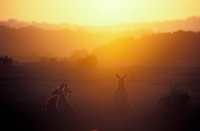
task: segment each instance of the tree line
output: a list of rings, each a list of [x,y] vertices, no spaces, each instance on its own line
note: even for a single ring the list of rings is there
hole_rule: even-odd
[[[184,31],[180,30],[172,33],[157,33],[150,35],[145,35],[143,36],[139,39],[134,39],[133,37],[129,37],[119,38],[107,44],[106,44],[94,49],[92,53],[96,55],[99,60],[110,61],[163,61],[178,62],[182,61],[189,62],[199,62],[200,60],[199,55],[200,57],[200,32]]]

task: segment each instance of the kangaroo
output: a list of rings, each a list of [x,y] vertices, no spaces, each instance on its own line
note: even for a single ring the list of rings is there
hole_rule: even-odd
[[[122,111],[127,112],[125,111],[130,111],[132,108],[126,89],[125,82],[124,82],[126,75],[125,75],[122,77],[120,77],[120,76],[116,74],[116,76],[118,80],[118,84],[114,93],[113,100],[113,106],[115,111],[118,112],[122,113]]]
[[[63,89],[64,93],[62,95],[61,94],[59,99],[58,102],[58,113],[64,117],[68,119],[75,118],[76,115],[76,111],[74,109],[68,101],[67,96],[72,93],[70,89],[68,87],[66,83],[65,86]]]
[[[65,86],[63,89],[64,94],[60,95],[60,99],[58,101],[58,109],[59,123],[61,123],[60,127],[67,130],[79,130],[80,126],[79,124],[80,124],[79,118],[76,112],[73,107],[69,102],[67,98],[68,94],[71,94],[72,93],[70,89],[68,87],[66,83]]]
[[[60,95],[61,96],[64,94],[63,89],[65,85],[66,84],[62,83],[59,88],[56,89],[52,94],[52,95],[48,100],[45,105],[45,109],[48,114],[56,114],[57,113],[58,105],[58,100],[60,99]]]
[[[75,111],[68,101],[67,99],[67,95],[70,94],[71,94],[71,90],[67,87],[67,84],[61,84],[61,86],[52,93],[53,96],[47,101],[46,106],[46,110],[48,114],[48,117],[47,117],[50,123],[49,127],[53,129],[51,130],[64,130],[62,129],[71,130],[75,130],[79,127],[78,124],[79,124],[78,121],[77,116]]]

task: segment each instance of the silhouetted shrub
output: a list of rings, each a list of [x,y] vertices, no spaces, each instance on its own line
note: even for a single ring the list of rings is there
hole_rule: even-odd
[[[73,51],[69,58],[69,60],[75,61],[79,58],[82,58],[88,56],[89,52],[88,54],[88,50],[84,49],[82,50],[77,50]]]
[[[84,58],[77,59],[77,63],[81,64],[83,66],[87,67],[96,66],[98,64],[97,59],[95,55],[89,55]]]
[[[178,86],[174,86],[176,87],[171,88],[169,92],[161,97],[159,100],[159,104],[166,112],[176,114],[181,114],[185,113],[189,110],[189,106],[190,96],[189,97],[188,92],[184,92],[182,88]]]
[[[12,65],[13,63],[13,59],[11,59],[11,58],[7,56],[2,56],[4,57],[0,57],[0,66],[3,66],[8,67]]]

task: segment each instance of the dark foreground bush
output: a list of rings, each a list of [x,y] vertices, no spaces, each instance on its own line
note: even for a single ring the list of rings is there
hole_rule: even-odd
[[[2,56],[4,57],[0,57],[0,66],[3,66],[8,67],[12,65],[13,63],[13,59],[11,59],[11,58],[7,56]]]
[[[182,88],[178,86],[174,86],[176,87],[171,88],[169,92],[161,97],[159,100],[159,104],[164,110],[165,111],[168,113],[177,114],[183,114],[187,112],[188,112],[189,108],[190,96],[189,97],[188,92],[184,92]]]

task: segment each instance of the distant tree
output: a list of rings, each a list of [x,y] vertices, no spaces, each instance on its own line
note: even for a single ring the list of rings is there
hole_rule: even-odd
[[[80,58],[82,57],[86,57],[88,54],[88,50],[84,49],[82,50],[77,50],[73,51],[70,57],[69,58],[70,60],[75,61]]]
[[[188,92],[184,92],[182,88],[178,86],[174,86],[176,87],[171,88],[169,92],[161,97],[159,100],[159,104],[166,112],[171,113],[174,115],[175,114],[182,114],[186,113],[189,109],[189,105],[190,97],[188,94]]]
[[[77,63],[78,63],[85,67],[92,67],[93,65],[93,67],[97,65],[98,64],[97,59],[95,55],[87,55],[86,57],[77,59]]]
[[[11,59],[11,58],[7,56],[2,56],[4,57],[0,57],[0,66],[3,66],[8,67],[12,65],[13,63],[13,59]]]

